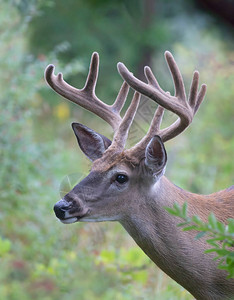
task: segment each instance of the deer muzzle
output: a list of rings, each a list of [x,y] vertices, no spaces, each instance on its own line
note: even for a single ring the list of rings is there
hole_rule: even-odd
[[[59,201],[54,205],[54,211],[56,216],[62,223],[67,224],[73,223],[76,222],[86,215],[88,213],[88,209],[79,205],[75,205],[74,203],[66,201],[66,200],[63,199]]]

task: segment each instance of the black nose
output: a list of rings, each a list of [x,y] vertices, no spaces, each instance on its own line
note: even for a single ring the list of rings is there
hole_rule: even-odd
[[[67,212],[71,207],[70,203],[66,202],[68,201],[61,200],[57,202],[54,206],[54,210],[56,217],[60,219],[64,219],[65,217],[66,210]]]

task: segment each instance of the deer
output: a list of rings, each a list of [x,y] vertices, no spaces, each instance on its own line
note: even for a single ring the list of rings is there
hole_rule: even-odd
[[[197,215],[203,220],[207,220],[209,213],[213,212],[218,220],[223,222],[234,216],[234,186],[209,195],[196,194],[183,190],[172,183],[164,176],[167,160],[167,155],[164,143],[176,137],[190,125],[206,94],[206,85],[202,84],[199,90],[199,71],[194,71],[188,98],[186,94],[183,78],[174,58],[170,52],[166,50],[165,58],[173,80],[175,92],[174,96],[161,88],[150,67],[145,67],[144,72],[147,83],[140,80],[132,74],[122,62],[117,64],[118,71],[124,81],[115,100],[112,105],[108,105],[97,97],[95,91],[99,69],[99,56],[96,51],[92,55],[89,70],[85,85],[82,89],[78,89],[68,84],[63,78],[62,72],[55,75],[55,65],[48,65],[45,71],[45,79],[50,87],[60,95],[99,117],[112,127],[114,136],[112,140],[80,123],[72,123],[72,128],[75,134],[79,147],[92,163],[91,172],[59,201],[54,206],[55,215],[62,223],[116,221],[120,223],[150,259],[164,272],[178,283],[199,300],[222,300],[234,297],[234,279],[227,279],[227,273],[217,268],[217,263],[211,253],[203,254],[208,247],[205,238],[195,239],[196,232],[182,231],[177,225],[177,218],[166,212],[165,207],[172,207],[175,202],[182,204],[187,201],[189,215]],[[144,137],[132,147],[126,150],[125,146],[129,131],[135,116],[142,95],[158,104],[148,130]],[[160,129],[165,109],[177,115],[178,119],[166,128]],[[134,92],[133,97],[123,117],[120,115],[131,87]]]

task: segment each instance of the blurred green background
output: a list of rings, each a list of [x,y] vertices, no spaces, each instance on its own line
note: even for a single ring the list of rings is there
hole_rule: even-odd
[[[164,0],[69,0],[65,1],[59,0],[0,0],[0,62],[1,66],[0,79],[1,126],[0,143],[0,190],[1,194],[0,213],[0,300],[36,299],[40,300],[111,299],[193,299],[188,293],[154,266],[118,224],[109,223],[62,225],[55,217],[52,209],[69,177],[78,178],[88,173],[90,164],[78,148],[70,126],[70,122],[77,121],[111,137],[111,131],[102,120],[64,100],[49,89],[43,78],[44,68],[50,63],[56,64],[56,72],[62,71],[67,81],[79,88],[83,87],[92,51],[98,51],[100,55],[100,72],[96,94],[107,103],[112,103],[121,84],[121,79],[116,70],[116,63],[121,60],[138,76],[142,78],[143,65],[151,65],[163,88],[172,91],[173,87],[163,56],[165,49],[172,52],[182,72],[188,90],[194,69],[200,70],[200,81],[208,84],[207,96],[191,127],[184,133],[166,145],[169,158],[166,176],[181,187],[197,193],[210,193],[230,186],[233,182],[233,112],[234,84],[233,1],[225,0],[219,8],[219,1],[183,0],[176,1]],[[139,136],[145,132],[150,119],[138,115],[132,130],[140,129]],[[169,112],[166,116],[165,124],[171,123],[174,118]],[[132,133],[131,145],[135,137]]]

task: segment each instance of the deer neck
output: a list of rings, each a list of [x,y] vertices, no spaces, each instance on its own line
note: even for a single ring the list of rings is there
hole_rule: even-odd
[[[165,209],[165,207],[171,207],[175,201],[183,204],[186,200],[186,192],[172,184],[170,181],[163,176],[151,189],[149,193],[144,195],[140,195],[141,199],[137,199],[137,200],[131,214],[125,217],[121,222],[124,227],[143,250],[156,264],[161,264],[159,256],[161,260],[162,255],[167,259],[167,254],[174,256],[173,254],[173,250],[179,242],[177,236],[181,234],[181,230],[177,228],[178,219],[169,215],[169,214]]]
[[[121,220],[121,223],[133,238],[152,260],[156,262],[158,261],[157,257],[162,251],[165,255],[169,250],[167,245],[175,245],[174,243],[176,238],[174,234],[178,235],[179,231],[177,226],[178,219],[169,215],[165,208],[166,207],[171,207],[175,201],[183,204],[186,200],[186,192],[172,184],[170,181],[163,176],[151,189],[149,193],[145,194],[142,193],[134,204],[134,208],[132,208],[132,213]],[[151,257],[151,253],[155,254]]]
[[[173,184],[163,176],[151,190],[150,193],[142,197],[139,205],[132,215],[127,217],[121,221],[122,225],[151,260],[166,273],[193,294],[197,299],[220,299],[213,295],[206,298],[205,293],[209,294],[209,289],[201,278],[208,278],[209,281],[210,272],[216,272],[215,268],[211,270],[204,253],[205,243],[194,239],[194,235],[189,232],[183,232],[177,226],[179,219],[169,215],[164,207],[172,206],[175,201],[181,204],[194,198],[199,195],[193,194],[183,190]],[[201,273],[208,273],[204,276],[201,276]]]

